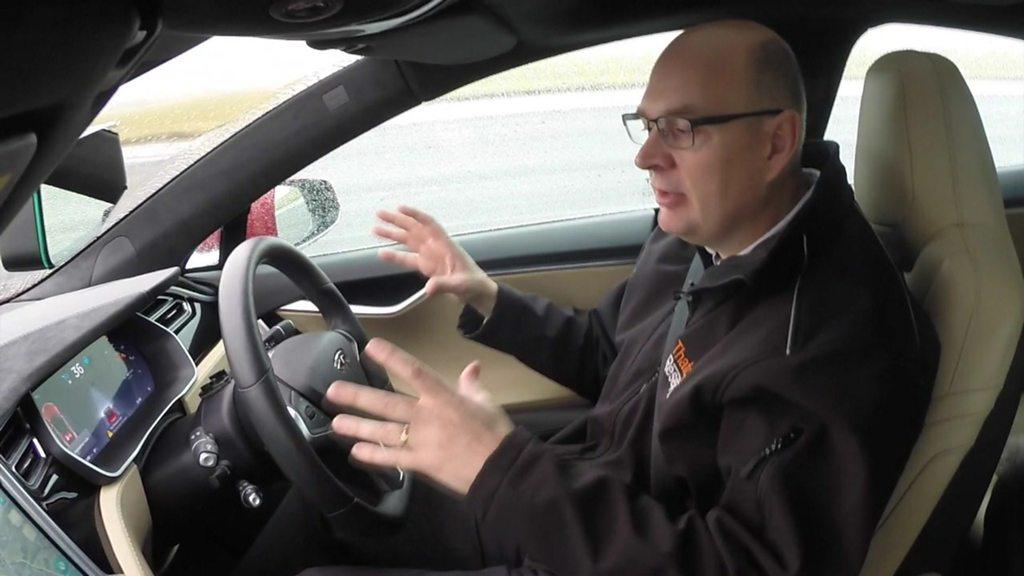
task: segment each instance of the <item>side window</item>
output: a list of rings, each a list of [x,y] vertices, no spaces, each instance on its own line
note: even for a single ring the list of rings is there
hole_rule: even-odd
[[[340,224],[299,247],[310,256],[369,247],[385,243],[370,233],[377,210],[408,204],[433,214],[453,235],[655,207],[645,174],[632,164],[637,148],[628,140],[620,114],[636,110],[655,59],[676,32],[610,43],[547,59],[488,78],[406,112],[328,154],[289,179],[327,182],[337,194]]]
[[[876,60],[887,53],[910,49],[940,54],[956,64],[972,92],[981,116],[997,168],[1024,165],[1024,51],[1024,41],[992,35],[960,30],[917,25],[887,24],[868,30],[858,41],[851,52],[825,134],[826,139],[835,140],[840,144],[841,158],[847,168],[849,176],[853,180],[858,116],[865,73]]]

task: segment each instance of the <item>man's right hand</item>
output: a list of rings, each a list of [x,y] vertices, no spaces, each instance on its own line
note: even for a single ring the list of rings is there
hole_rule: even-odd
[[[432,217],[411,207],[400,206],[397,213],[384,210],[377,212],[377,218],[392,226],[375,226],[372,231],[377,236],[394,241],[407,247],[411,252],[382,249],[377,253],[381,259],[419,272],[427,277],[426,290],[428,295],[443,293],[453,294],[464,303],[472,306],[485,316],[491,315],[497,296],[498,286],[448,234]]]

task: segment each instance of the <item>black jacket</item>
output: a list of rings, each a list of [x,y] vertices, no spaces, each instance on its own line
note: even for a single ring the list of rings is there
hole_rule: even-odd
[[[542,566],[560,575],[698,574],[857,574],[876,525],[922,425],[938,358],[938,344],[931,324],[906,292],[903,280],[856,205],[834,143],[814,143],[804,150],[804,163],[821,171],[814,193],[786,228],[751,252],[708,267],[695,285],[682,289],[690,314],[680,337],[666,342],[674,306],[691,261],[707,253],[656,229],[640,253],[633,274],[591,311],[570,311],[502,286],[492,316],[481,326],[481,317],[467,307],[459,321],[465,336],[511,354],[544,375],[596,402],[590,413],[545,444],[520,428],[510,433],[485,464],[468,495],[489,561]],[[669,394],[668,364],[673,364],[683,379]]]

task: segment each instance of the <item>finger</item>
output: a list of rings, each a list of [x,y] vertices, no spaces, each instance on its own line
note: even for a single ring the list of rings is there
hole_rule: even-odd
[[[459,379],[459,390],[460,394],[479,403],[489,403],[491,398],[490,394],[480,383],[480,374],[482,370],[482,364],[478,361],[472,361],[462,372]]]
[[[407,244],[408,232],[400,229],[390,228],[386,228],[382,226],[374,226],[371,232],[379,237],[391,240],[403,244]]]
[[[444,383],[443,378],[427,365],[397,346],[382,338],[372,338],[363,351],[373,360],[386,369],[388,373],[404,381],[416,391],[420,396],[442,394],[450,391]]]
[[[367,386],[343,381],[336,381],[328,388],[325,398],[328,402],[336,406],[356,409],[367,414],[395,422],[408,422],[411,418],[417,399],[397,393],[388,392]]]
[[[382,261],[393,263],[403,267],[419,271],[419,258],[417,254],[387,249],[379,249],[378,256]]]
[[[464,389],[468,390],[474,388],[478,388],[479,377],[482,368],[481,364],[478,360],[474,360],[464,368],[459,377],[459,384],[460,390]]]
[[[428,214],[410,206],[402,205],[397,208],[401,214],[414,219],[420,223],[427,226],[436,226],[437,228],[441,228],[439,224]]]
[[[344,436],[367,442],[380,443],[390,446],[398,446],[401,442],[401,438],[405,425],[399,423],[382,421],[344,414],[335,417],[331,424],[332,431],[340,436]]]
[[[392,212],[385,210],[379,210],[376,215],[379,219],[383,221],[394,225],[405,230],[411,229],[419,224],[416,219],[408,215]]]
[[[409,451],[406,449],[384,447],[374,443],[363,442],[359,442],[352,447],[350,453],[353,458],[362,463],[374,466],[390,468],[400,467],[409,471]]]

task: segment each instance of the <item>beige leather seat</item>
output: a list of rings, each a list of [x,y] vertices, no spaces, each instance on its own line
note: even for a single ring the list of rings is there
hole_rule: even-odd
[[[1024,281],[1007,225],[995,168],[976,105],[960,73],[952,63],[939,55],[905,51],[883,56],[867,72],[860,112],[855,171],[856,198],[906,276],[909,287],[930,315],[940,338],[942,349],[933,396],[924,427],[880,521],[861,575],[942,572],[974,517],[1005,442],[1019,397],[1019,362],[1015,360],[1024,320]]]

